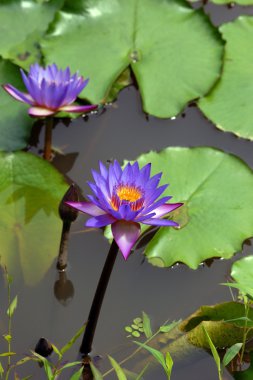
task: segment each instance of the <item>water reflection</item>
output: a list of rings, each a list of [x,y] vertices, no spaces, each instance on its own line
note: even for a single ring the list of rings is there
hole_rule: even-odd
[[[2,179],[0,195],[0,209],[1,223],[0,228],[1,248],[1,264],[7,266],[9,273],[17,279],[22,275],[28,285],[33,285],[41,280],[51,265],[57,253],[60,233],[60,220],[58,216],[58,205],[63,193],[66,191],[66,185],[62,176],[49,164],[43,160],[29,153],[23,152],[10,153],[0,153],[0,162]]]
[[[58,272],[58,280],[55,282],[54,287],[54,293],[55,297],[63,306],[67,306],[70,303],[74,296],[74,288],[73,283],[69,280],[67,276],[67,272],[63,270]]]

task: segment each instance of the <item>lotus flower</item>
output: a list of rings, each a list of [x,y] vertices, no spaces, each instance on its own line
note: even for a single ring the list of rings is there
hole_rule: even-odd
[[[70,206],[93,217],[86,221],[86,227],[99,228],[111,225],[112,232],[113,236],[125,259],[127,259],[131,250],[140,236],[141,232],[140,224],[159,226],[179,226],[175,221],[160,218],[181,206],[183,203],[165,203],[172,197],[168,196],[160,198],[159,197],[169,185],[158,186],[163,173],[159,173],[150,178],[151,164],[147,164],[141,170],[137,162],[132,164],[128,163],[123,171],[116,159],[107,169],[100,161],[100,174],[95,171],[92,172],[95,183],[88,183],[94,194],[88,196],[89,201],[85,202],[65,202]]]
[[[61,111],[67,112],[84,113],[96,108],[98,105],[76,105],[72,104],[76,99],[78,95],[86,86],[89,80],[84,78],[76,73],[72,76],[68,67],[64,70],[59,69],[55,63],[44,68],[35,63],[36,64],[31,65],[28,77],[21,68],[21,74],[28,93],[21,92],[10,84],[3,85],[3,88],[13,97],[17,100],[28,104],[31,106],[28,111],[29,115],[36,117],[44,117],[49,116]]]

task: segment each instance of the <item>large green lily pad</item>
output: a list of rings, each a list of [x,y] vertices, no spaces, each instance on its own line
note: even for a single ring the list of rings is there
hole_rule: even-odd
[[[193,10],[189,5],[182,1],[173,0],[161,0],[158,5],[157,0],[130,0],[126,1],[116,0],[69,0],[58,14],[49,34],[42,44],[42,49],[47,63],[55,62],[62,66],[69,64],[73,71],[79,69],[84,76],[90,77],[90,82],[82,96],[86,98],[92,103],[99,103],[105,101],[114,82],[125,69],[130,66],[137,80],[142,97],[143,107],[146,112],[159,117],[170,117],[179,113],[189,101],[204,95],[211,87],[219,76],[223,51],[223,47],[220,36],[201,10]]]
[[[57,255],[61,233],[61,221],[58,215],[58,205],[67,188],[67,186],[62,176],[47,162],[29,153],[21,152],[11,153],[12,154],[0,153],[0,233],[1,247],[0,251],[1,261],[1,265],[6,265],[10,274],[17,276],[21,269],[27,284],[32,285],[43,278],[48,269]]]
[[[1,115],[0,122],[0,150],[10,151],[11,150],[17,150],[26,147],[33,122],[33,119],[27,114],[28,106],[20,102],[15,100],[0,87],[0,111]],[[21,90],[24,89],[24,85],[23,85],[18,67],[7,61],[0,59],[0,85],[9,83]]]
[[[145,249],[145,253],[149,262],[155,265],[164,266],[170,266],[177,262],[183,262],[195,270],[202,261],[214,257],[230,258],[236,252],[240,250],[244,240],[253,235],[253,172],[248,166],[235,156],[210,148],[173,148],[166,149],[158,153],[153,151],[137,158],[141,166],[149,162],[152,162],[152,173],[163,172],[161,183],[170,183],[169,187],[164,194],[173,196],[172,202],[184,202],[184,206],[170,216],[181,223],[180,229],[163,227],[158,230]]]
[[[253,139],[253,74],[253,21],[252,17],[242,16],[235,21],[222,26],[220,30],[224,39],[226,40],[225,51],[225,56],[223,72],[221,79],[208,96],[199,101],[200,108],[208,118],[220,128],[225,131],[230,131],[240,137]]]
[[[50,22],[53,20],[55,13],[63,4],[64,0],[52,0],[48,1],[34,0],[1,0],[0,5],[0,35],[2,36],[0,42],[0,54],[3,58],[10,59],[26,69],[32,62],[40,60],[39,40],[46,31]]]

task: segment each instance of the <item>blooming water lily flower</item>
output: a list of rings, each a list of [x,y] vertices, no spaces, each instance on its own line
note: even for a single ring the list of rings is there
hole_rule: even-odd
[[[76,99],[79,94],[86,86],[89,80],[90,79],[85,79],[77,73],[71,75],[69,66],[64,70],[59,69],[55,63],[44,68],[35,63],[36,64],[31,65],[28,77],[21,68],[21,74],[28,93],[21,92],[10,84],[3,85],[3,88],[13,97],[17,100],[28,104],[31,106],[28,111],[29,115],[36,117],[44,117],[49,116],[61,111],[68,112],[83,113],[95,109],[98,105],[76,105],[72,104]]]
[[[184,203],[165,203],[172,197],[168,196],[160,198],[159,197],[169,185],[158,186],[163,173],[159,173],[150,178],[151,164],[147,164],[143,168],[139,168],[138,161],[132,164],[128,163],[122,171],[121,167],[116,160],[107,169],[100,161],[100,174],[95,171],[92,172],[95,183],[88,183],[95,195],[88,195],[89,201],[85,202],[65,202],[69,205],[84,213],[93,216],[85,222],[87,227],[99,228],[111,225],[112,232],[113,236],[125,259],[127,259],[132,248],[140,236],[141,232],[140,223],[157,226],[178,226],[178,223],[168,219],[160,219],[165,215],[181,206]]]

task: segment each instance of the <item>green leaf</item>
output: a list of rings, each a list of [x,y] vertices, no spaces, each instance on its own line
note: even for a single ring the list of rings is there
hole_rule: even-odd
[[[60,351],[55,345],[51,343],[53,350],[58,356],[58,360],[61,360],[62,359],[62,355]]]
[[[188,5],[181,1],[162,0],[157,7],[157,0],[147,0],[143,1],[133,0],[124,1],[118,0],[67,0],[63,9],[59,12],[47,38],[42,43],[42,49],[47,63],[55,62],[62,66],[68,63],[73,71],[79,69],[81,74],[91,79],[89,84],[81,96],[86,98],[93,103],[105,102],[116,79],[130,66],[136,78],[142,97],[143,108],[146,112],[159,117],[170,117],[179,113],[189,101],[204,95],[212,86],[219,76],[223,51],[223,45],[219,35],[201,10],[194,10]]]
[[[93,375],[94,376],[94,380],[102,380],[103,378],[102,374],[100,372],[94,365],[91,361],[90,363],[90,367]]]
[[[221,285],[222,285],[238,289],[240,292],[248,295],[251,297],[253,297],[253,289],[252,284],[244,283],[243,284],[239,283],[221,283]]]
[[[39,41],[47,29],[49,24],[53,19],[56,11],[61,8],[64,0],[53,0],[42,2],[31,0],[2,0],[0,3],[0,15],[1,35],[5,37],[0,40],[0,55],[4,58],[10,59],[21,66],[27,68],[33,62],[37,61],[41,58],[40,53]],[[15,19],[15,28],[13,28],[13,23]]]
[[[209,345],[214,359],[217,367],[219,378],[221,380],[222,380],[221,373],[221,367],[220,358],[216,348],[213,343],[207,331],[203,325],[202,327],[208,341],[208,343]]]
[[[111,364],[115,371],[118,378],[118,380],[127,380],[127,378],[123,370],[120,366],[116,361],[115,359],[114,359],[110,356],[108,356],[109,359]]]
[[[222,363],[225,366],[227,366],[235,357],[239,352],[243,344],[244,343],[237,343],[227,349],[226,353],[223,358]]]
[[[167,325],[163,325],[159,328],[159,332],[163,333],[167,333],[169,332],[177,326],[178,326],[178,324],[182,321],[180,320],[176,321],[174,321]]]
[[[253,21],[252,17],[242,16],[234,21],[226,24],[220,28],[223,38],[226,41],[224,65],[221,79],[206,98],[200,99],[199,104],[200,108],[204,113],[216,126],[222,130],[232,132],[238,136],[253,140],[253,124],[252,126],[253,112],[252,104],[253,100],[253,79],[251,74],[253,69]]]
[[[129,326],[125,326],[125,328],[124,328],[126,332],[132,333],[131,332],[134,330]]]
[[[138,375],[135,380],[142,380],[143,378],[143,376],[147,369],[149,365],[150,364],[147,364]]]
[[[187,332],[192,330],[199,325],[203,321],[221,322],[225,325],[235,328],[235,326],[238,327],[243,328],[245,324],[245,308],[242,303],[231,301],[233,302],[226,302],[212,306],[201,306],[196,312],[191,315],[180,324],[180,330]],[[218,343],[218,335],[216,340],[212,339],[216,347],[229,347],[235,343],[240,342],[240,340],[231,344],[227,344],[222,346],[222,341],[225,336],[219,338],[220,343]],[[251,319],[253,319],[253,309],[250,308],[248,316]]]
[[[181,228],[173,228],[161,227],[146,247],[145,252],[148,260],[151,264],[169,267],[176,262],[183,262],[193,269],[197,268],[200,263],[209,258],[216,257],[230,258],[234,253],[240,251],[242,244],[246,238],[253,236],[253,186],[253,172],[246,164],[236,157],[211,148],[183,148],[171,147],[158,153],[152,152],[139,156],[138,161],[141,167],[150,162],[152,163],[152,174],[163,172],[161,184],[170,183],[169,187],[162,196],[173,195],[172,202],[184,202],[184,206],[170,214],[170,218],[179,222]]]
[[[173,360],[169,352],[167,352],[165,356],[165,360],[167,368],[167,370],[168,380],[170,380],[171,376],[172,369],[173,365]]]
[[[231,271],[231,275],[236,282],[235,285],[233,282],[231,286],[236,287],[238,287],[243,293],[248,294],[253,298],[253,284],[252,280],[253,276],[253,256],[249,256],[241,259],[233,263]]]
[[[4,352],[6,353],[2,353],[1,352],[0,357],[6,357],[16,355],[16,353],[14,352]]]
[[[27,113],[28,108],[25,104],[15,100],[8,94],[2,90],[0,92],[0,110],[1,114],[0,125],[1,132],[0,139],[0,150],[12,151],[11,150],[23,149],[27,144],[33,122],[33,120]],[[24,90],[24,86],[22,82],[20,73],[18,67],[7,61],[5,61],[0,58],[0,84],[12,83],[11,84],[21,90]]]
[[[143,327],[144,333],[146,337],[146,338],[150,338],[153,334],[152,332],[150,319],[148,315],[143,311],[142,313]]]
[[[12,338],[12,336],[8,334],[4,334],[3,336],[5,340],[9,343],[11,342]]]
[[[15,296],[15,297],[11,303],[8,309],[7,310],[7,315],[11,318],[13,316],[14,312],[17,307],[17,296]]]
[[[4,369],[1,363],[0,361],[0,372],[1,378],[4,373]]]
[[[81,375],[82,375],[83,369],[83,367],[81,367],[78,371],[71,376],[70,380],[79,380]],[[95,380],[97,380],[96,377]]]
[[[21,271],[27,284],[32,285],[41,280],[54,261],[58,253],[60,236],[61,236],[62,223],[58,215],[58,206],[67,188],[64,178],[46,161],[29,153],[20,152],[10,154],[0,153],[0,180],[1,184],[0,195],[0,229],[1,251],[1,265],[6,265],[9,273],[18,277]]]
[[[156,360],[159,364],[160,363],[166,372],[167,374],[167,366],[164,357],[162,353],[156,349],[147,345],[146,344],[135,341],[133,342],[135,343],[152,354],[152,355]]]
[[[80,336],[84,331],[86,326],[86,324],[84,324],[70,340],[67,344],[62,347],[60,351],[61,355],[64,355],[73,345]]]
[[[140,337],[140,333],[139,332],[135,330],[136,331],[132,331],[132,336],[137,338]]]
[[[47,379],[49,380],[53,380],[54,378],[54,377],[51,367],[51,363],[44,357],[33,351],[32,350],[33,355],[43,363],[44,369],[47,376]]]

